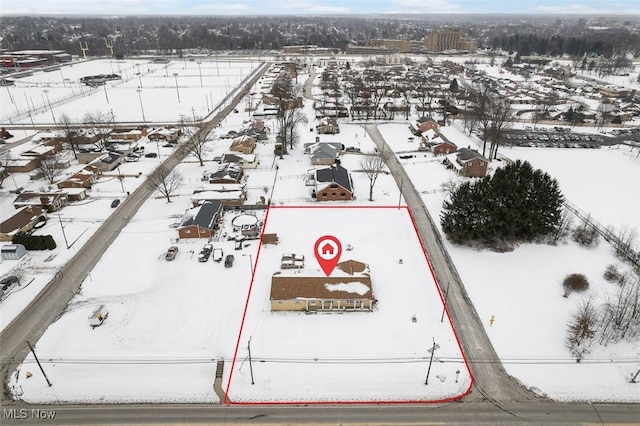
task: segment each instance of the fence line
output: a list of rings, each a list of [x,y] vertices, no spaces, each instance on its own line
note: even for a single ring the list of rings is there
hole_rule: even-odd
[[[609,243],[613,246],[617,254],[635,266],[640,266],[640,251],[636,251],[631,245],[630,242],[624,241],[609,228],[607,228],[574,205],[568,201],[564,201],[564,206],[586,225],[591,227]]]

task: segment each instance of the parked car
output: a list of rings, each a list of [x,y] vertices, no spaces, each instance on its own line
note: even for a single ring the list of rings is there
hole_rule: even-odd
[[[148,152],[150,153],[145,154],[145,158],[156,158],[158,157],[157,153],[152,152]]]
[[[205,244],[201,250],[198,256],[198,260],[201,262],[206,262],[209,258],[213,250],[213,248],[211,244]]]
[[[176,256],[178,251],[178,247],[176,246],[171,246],[167,251],[165,256],[165,260],[170,261],[174,260]]]
[[[175,146],[175,144],[171,143],[167,143],[163,145],[163,147],[170,148],[174,148]]]
[[[232,255],[227,255],[225,259],[224,266],[228,268],[233,266],[234,258],[234,256]]]
[[[8,276],[0,280],[0,286],[3,290],[7,290],[6,289],[14,284],[19,282],[19,278],[16,276]]]
[[[217,262],[221,262],[224,256],[224,254],[222,248],[215,248],[213,251],[213,261]]]
[[[114,199],[111,204],[111,208],[116,208],[120,203],[120,199]]]
[[[130,154],[125,157],[125,161],[130,162],[135,162],[139,161],[140,157],[138,154],[132,153],[134,154]]]

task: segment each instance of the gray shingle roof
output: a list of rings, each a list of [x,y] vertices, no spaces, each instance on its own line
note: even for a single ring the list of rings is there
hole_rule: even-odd
[[[352,192],[352,190],[348,172],[345,168],[340,165],[335,165],[324,169],[320,169],[316,171],[316,182],[328,183],[335,182],[349,191]]]
[[[222,210],[222,204],[216,201],[206,201],[198,207],[189,210],[183,219],[181,227],[197,225],[203,228],[212,229],[218,214],[220,214]]]

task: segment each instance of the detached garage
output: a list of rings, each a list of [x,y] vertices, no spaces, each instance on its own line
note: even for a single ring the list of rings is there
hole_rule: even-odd
[[[18,260],[26,254],[26,250],[23,244],[12,244],[6,245],[1,247],[0,252],[2,260]]]

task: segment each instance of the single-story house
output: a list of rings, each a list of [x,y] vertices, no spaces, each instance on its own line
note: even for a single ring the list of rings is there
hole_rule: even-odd
[[[311,157],[311,165],[331,165],[335,163],[338,156],[338,151],[334,145],[329,143],[316,143],[309,146],[305,146],[305,152],[308,151]]]
[[[466,177],[483,177],[487,174],[488,159],[483,156],[476,151],[466,148],[461,148],[454,153],[447,155],[444,161],[447,166],[454,169],[459,174]]]
[[[458,147],[441,134],[435,134],[430,138],[427,136],[430,131],[426,132],[423,132],[421,144],[426,147],[426,149],[430,151],[435,155],[447,155],[457,151]]]
[[[430,130],[438,131],[439,127],[438,123],[434,119],[430,117],[422,117],[418,119],[409,123],[409,129],[414,135],[419,136],[425,131]]]
[[[102,171],[97,167],[92,165],[88,165],[76,173],[60,182],[57,183],[58,188],[91,188],[92,185],[97,182],[98,178],[102,175]]]
[[[232,183],[239,183],[243,176],[243,169],[239,164],[235,163],[220,163],[214,171],[206,171],[203,175],[203,180],[205,180],[212,184],[217,183],[221,184]]]
[[[56,154],[62,150],[62,146],[59,144],[54,145],[38,145],[27,150],[22,152],[20,156],[24,158],[30,158],[43,159],[44,157],[51,156]]]
[[[122,128],[114,129],[110,134],[111,139],[121,140],[136,141],[147,135],[147,130],[146,126],[141,128]]]
[[[374,302],[371,279],[368,265],[354,260],[348,260],[339,263],[330,276],[326,276],[320,271],[310,271],[305,274],[305,269],[299,270],[282,270],[273,274],[271,283],[270,302],[272,311],[369,311],[373,310]]]
[[[256,138],[244,135],[233,140],[232,144],[230,146],[228,150],[245,154],[252,154],[255,149],[256,145]]]
[[[221,203],[214,201],[205,201],[199,206],[188,209],[182,219],[178,228],[178,232],[179,238],[212,238],[217,227],[222,217],[223,207]]]
[[[340,129],[336,118],[332,117],[325,117],[320,120],[320,123],[316,127],[318,134],[335,134],[340,133]]]
[[[224,206],[236,206],[244,204],[247,193],[245,184],[207,184],[200,189],[196,189],[191,199],[194,206],[199,205],[206,201],[214,201],[220,203]]]
[[[37,169],[40,165],[40,160],[36,158],[21,158],[17,159],[10,159],[7,163],[5,167],[7,172],[12,173],[26,173],[31,172]]]
[[[88,196],[88,189],[86,188],[66,188],[62,190],[66,195],[69,202],[72,202],[81,201],[87,198]]]
[[[16,209],[27,206],[35,206],[43,208],[48,212],[54,212],[61,209],[68,204],[69,201],[67,195],[63,191],[59,190],[54,192],[24,192],[18,195],[14,201],[13,204]]]
[[[7,218],[2,222],[0,224],[0,240],[5,241],[11,241],[11,236],[18,232],[28,232],[33,228],[35,224],[42,220],[47,218],[46,211],[41,207],[33,205],[29,205],[21,207],[15,211],[13,215]]]
[[[315,183],[315,189],[313,195],[318,201],[353,200],[353,187],[350,176],[347,170],[339,164],[325,168],[316,170]]]
[[[259,164],[258,156],[255,154],[228,153],[227,153],[223,155],[222,160],[223,163],[237,163],[241,165],[243,169],[255,169]]]
[[[147,134],[148,140],[152,141],[177,142],[182,133],[180,129],[172,128],[157,128],[159,129],[154,129]]]
[[[90,164],[98,168],[103,172],[107,171],[111,171],[117,168],[122,163],[124,159],[122,155],[115,152],[110,151],[101,157]]]

